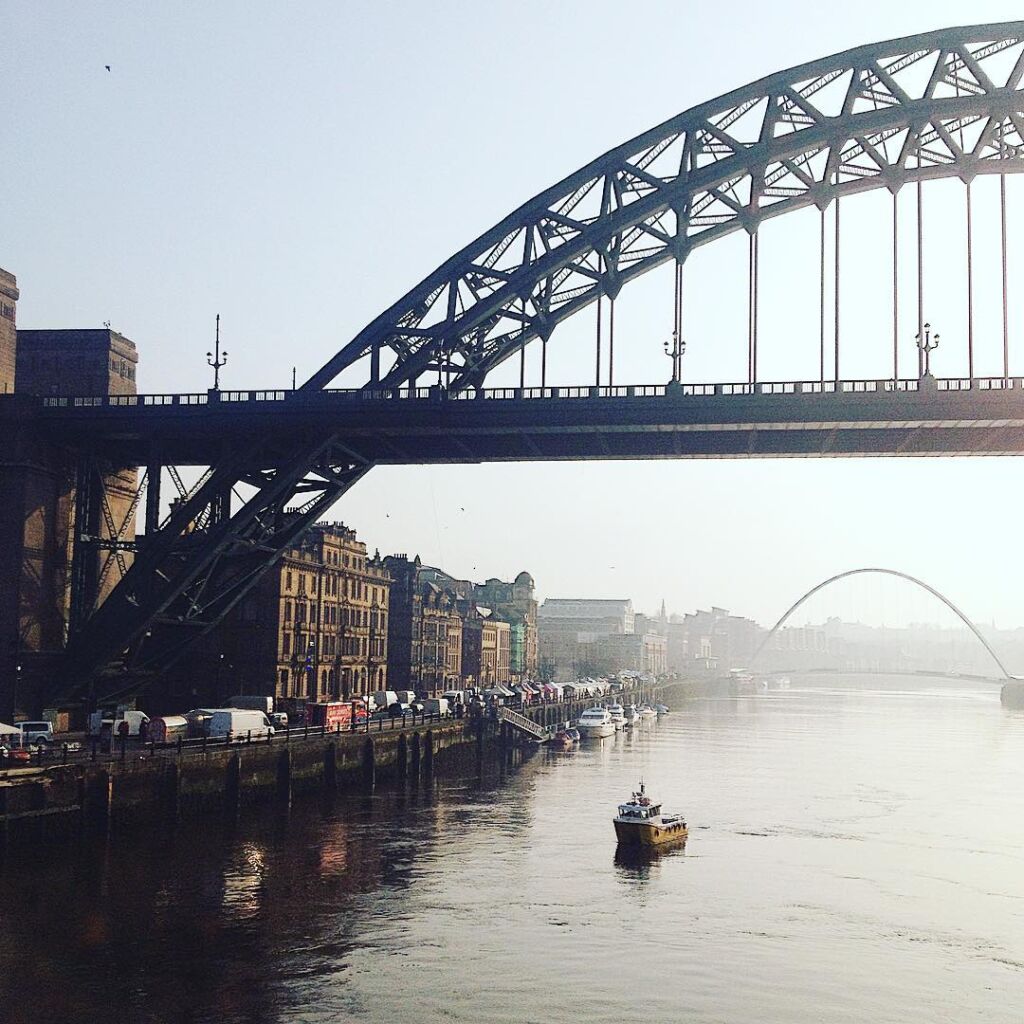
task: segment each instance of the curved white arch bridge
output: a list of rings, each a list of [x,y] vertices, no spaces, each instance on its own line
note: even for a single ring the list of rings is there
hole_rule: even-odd
[[[954,613],[976,638],[994,662],[1005,679],[1009,680],[1014,679],[984,636],[972,621],[951,601],[941,593],[923,581],[909,574],[896,570],[877,567],[866,567],[845,571],[834,575],[812,587],[787,609],[772,627],[760,644],[751,659],[751,666],[769,645],[772,639],[801,605],[823,589],[840,580],[854,576],[867,574],[884,575],[895,577],[911,583],[933,596]]]

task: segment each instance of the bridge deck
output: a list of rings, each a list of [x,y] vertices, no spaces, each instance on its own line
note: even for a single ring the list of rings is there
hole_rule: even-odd
[[[144,465],[156,448],[163,463],[207,466],[221,449],[266,438],[268,445],[336,436],[360,459],[379,464],[459,463],[580,459],[1002,455],[1024,453],[1024,380],[991,380],[889,381],[831,382],[595,388],[494,389],[471,396],[449,396],[433,388],[398,391],[258,391],[203,394],[41,398],[17,395],[0,397],[0,423],[68,448],[101,445],[105,455],[125,465]]]

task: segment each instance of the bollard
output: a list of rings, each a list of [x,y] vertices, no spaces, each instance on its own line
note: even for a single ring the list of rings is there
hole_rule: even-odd
[[[248,730],[247,731],[247,741],[246,739],[247,744],[251,744],[252,740],[252,730],[250,729]]]
[[[126,760],[127,737],[123,732],[120,738],[121,742],[120,759],[122,765]]]
[[[183,749],[183,737],[179,735],[177,741],[177,756],[180,761]]]
[[[62,764],[66,765],[68,761],[68,745],[65,741],[62,746]]]

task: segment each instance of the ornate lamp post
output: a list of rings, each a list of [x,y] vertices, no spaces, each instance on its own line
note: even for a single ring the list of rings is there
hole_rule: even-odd
[[[931,376],[930,365],[930,353],[939,347],[940,339],[938,332],[932,335],[930,323],[924,323],[922,332],[915,336],[917,346],[919,350],[919,377],[927,377]]]
[[[219,391],[219,371],[226,363],[228,354],[227,349],[221,354],[219,336],[219,330],[220,314],[216,315],[215,346],[214,353],[206,352],[208,363],[214,370],[214,380],[213,391]]]
[[[686,342],[679,337],[678,331],[673,330],[671,346],[667,339],[664,343],[664,352],[672,361],[672,375],[670,383],[676,385],[681,384],[681,365],[682,357],[686,350]]]

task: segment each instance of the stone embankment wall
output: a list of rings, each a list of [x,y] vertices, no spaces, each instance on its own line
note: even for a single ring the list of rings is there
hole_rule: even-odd
[[[295,795],[370,790],[378,780],[416,781],[438,772],[480,771],[486,762],[506,763],[522,740],[511,728],[495,729],[488,720],[461,719],[379,732],[317,735],[195,750],[129,751],[124,760],[67,764],[0,771],[0,852],[14,844],[72,839],[84,834],[135,827],[164,827],[206,814],[237,815],[244,806],[264,801],[288,805]],[[636,702],[645,699],[673,702],[717,692],[711,684],[682,682],[624,694],[621,699]],[[550,727],[576,717],[594,702],[593,698],[527,708],[525,713],[536,722]]]
[[[460,762],[459,752],[473,754],[479,746],[472,721],[457,720],[380,733],[337,734],[216,747],[178,755],[173,749],[152,754],[145,750],[134,751],[125,760],[102,764],[89,762],[0,772],[0,849],[16,842],[69,838],[88,831],[171,824],[178,820],[209,813],[235,815],[244,806],[269,800],[289,804],[295,794],[370,789],[378,779],[414,780],[430,775],[437,767]]]

